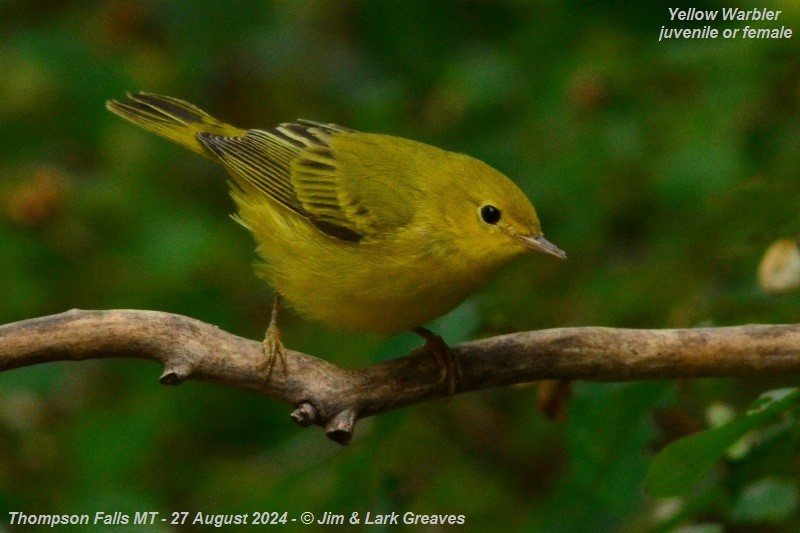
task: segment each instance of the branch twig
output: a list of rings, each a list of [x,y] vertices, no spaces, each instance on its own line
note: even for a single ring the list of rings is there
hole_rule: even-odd
[[[447,383],[439,384],[439,367],[433,357],[405,357],[359,369],[346,369],[301,352],[287,351],[286,372],[278,364],[268,378],[256,369],[263,358],[262,343],[235,336],[216,327],[184,316],[154,311],[119,310],[101,311],[72,311],[0,326],[0,371],[51,361],[117,357],[145,358],[161,362],[165,368],[160,380],[162,384],[178,384],[189,378],[253,390],[294,406],[292,417],[301,426],[321,425],[330,439],[340,443],[350,442],[357,419],[431,399],[447,396]],[[591,327],[554,329],[498,336],[453,347],[463,369],[456,393],[546,379],[583,379],[599,381],[625,381],[658,378],[746,376],[800,372],[800,325],[750,325],[724,328],[641,330]]]

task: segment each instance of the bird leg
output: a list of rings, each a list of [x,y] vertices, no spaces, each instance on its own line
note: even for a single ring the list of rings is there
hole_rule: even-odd
[[[440,376],[438,384],[443,383],[446,379],[448,392],[447,401],[451,399],[455,392],[457,379],[461,379],[461,367],[456,355],[453,351],[444,341],[441,336],[421,326],[412,329],[413,332],[425,339],[425,345],[411,353],[416,355],[418,352],[430,352],[435,357],[440,369]]]
[[[276,292],[274,297],[269,325],[266,331],[265,337],[263,341],[264,360],[257,365],[256,369],[260,372],[266,372],[267,377],[271,374],[277,360],[279,360],[285,372],[287,368],[286,363],[286,350],[281,341],[281,337],[279,329],[277,325],[277,317],[281,302],[281,298],[280,294]]]

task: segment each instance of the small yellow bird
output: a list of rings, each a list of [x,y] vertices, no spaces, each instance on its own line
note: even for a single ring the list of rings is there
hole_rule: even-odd
[[[189,103],[171,97],[142,93],[128,95],[129,101],[108,101],[107,108],[121,117],[221,164],[232,177],[231,194],[238,208],[237,221],[253,233],[261,260],[256,272],[274,286],[276,295],[265,341],[266,367],[286,358],[276,321],[281,296],[303,315],[336,328],[366,331],[387,335],[411,329],[423,337],[437,359],[452,396],[458,365],[441,338],[421,326],[453,308],[511,259],[534,250],[565,259],[565,253],[543,237],[536,211],[520,189],[501,173],[473,158],[394,136],[363,133],[336,125],[300,120],[268,129],[240,129],[219,121]]]

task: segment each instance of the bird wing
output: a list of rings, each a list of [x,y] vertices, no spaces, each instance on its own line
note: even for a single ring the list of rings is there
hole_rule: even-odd
[[[198,133],[198,139],[230,171],[236,185],[246,194],[263,194],[307,219],[324,233],[342,240],[357,242],[369,237],[385,233],[410,221],[410,214],[407,207],[395,208],[369,198],[382,196],[369,193],[377,188],[384,188],[383,176],[364,176],[360,163],[337,158],[337,149],[331,141],[336,134],[354,131],[337,125],[300,120],[296,123],[286,123],[267,130],[249,130],[242,136],[228,136],[209,133]],[[364,179],[372,182],[364,187]],[[384,191],[383,197],[392,192]]]

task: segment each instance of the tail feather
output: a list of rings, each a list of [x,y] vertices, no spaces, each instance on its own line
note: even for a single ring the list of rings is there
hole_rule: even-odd
[[[128,101],[109,101],[105,104],[108,110],[143,128],[168,139],[204,156],[214,158],[213,154],[199,141],[197,135],[203,133],[209,133],[228,136],[237,136],[244,135],[245,131],[217,120],[193,105],[175,98],[147,93],[128,93]]]

